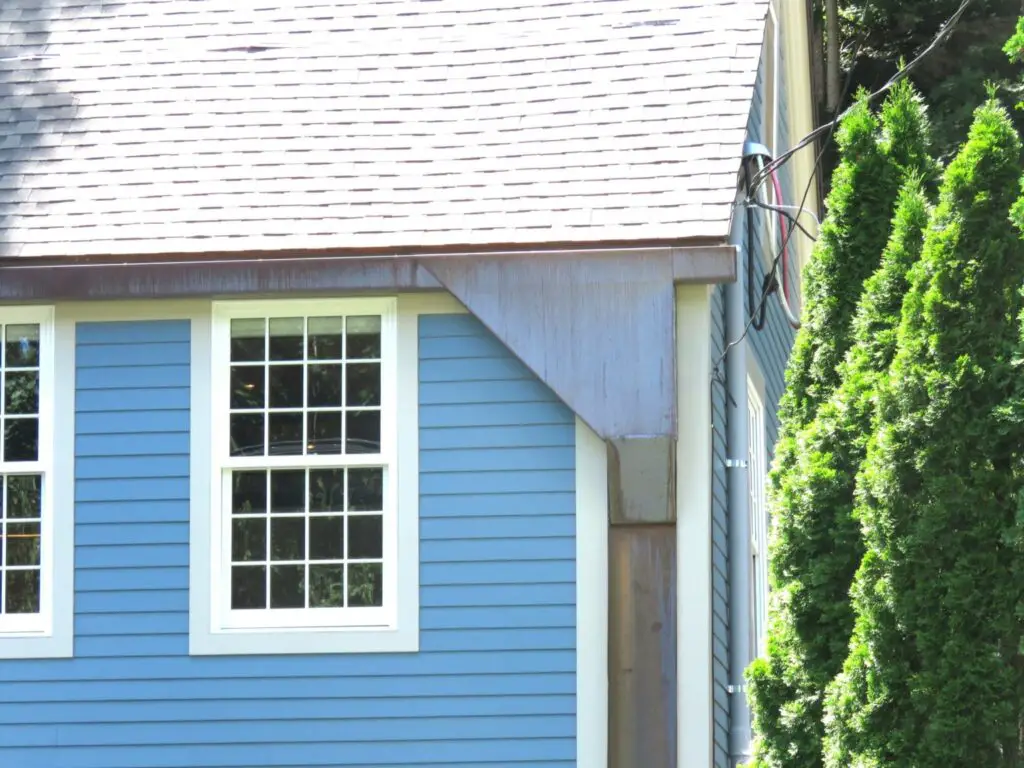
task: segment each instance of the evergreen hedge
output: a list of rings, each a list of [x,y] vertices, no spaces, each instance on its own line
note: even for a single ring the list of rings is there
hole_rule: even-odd
[[[1024,268],[1024,245],[1007,217],[1018,190],[1021,145],[1006,110],[991,100],[978,109],[967,141],[948,169],[903,308],[894,363],[878,390],[878,429],[870,441],[858,485],[858,508],[867,547],[852,596],[857,621],[850,655],[828,695],[826,765],[833,768],[890,766],[960,768],[1019,766],[1022,685],[1020,609],[1024,595],[1018,512],[1024,480],[1024,428],[1020,414],[1021,372],[1013,360],[1020,354],[1018,323]]]
[[[841,161],[833,177],[827,217],[806,274],[805,322],[797,337],[787,376],[787,391],[781,407],[781,433],[772,474],[772,510],[776,517],[770,558],[773,598],[767,658],[756,661],[748,672],[757,744],[757,765],[790,768],[817,768],[822,765],[823,699],[826,686],[841,669],[854,621],[847,594],[862,553],[859,529],[852,516],[854,479],[864,453],[863,438],[873,413],[874,375],[887,367],[892,345],[884,330],[890,322],[891,289],[904,253],[892,254],[892,269],[876,274],[877,312],[870,311],[856,324],[852,321],[866,280],[879,265],[902,181],[932,173],[935,167],[928,154],[928,126],[921,100],[908,83],[899,85],[884,104],[879,122],[863,101],[843,122],[839,135]],[[850,360],[841,364],[856,337],[860,343]],[[836,390],[845,374],[848,386],[836,396]],[[903,196],[921,202],[917,182],[914,193]]]

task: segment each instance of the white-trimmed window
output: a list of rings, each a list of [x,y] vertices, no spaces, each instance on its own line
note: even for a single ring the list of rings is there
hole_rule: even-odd
[[[752,651],[757,655],[763,655],[766,650],[767,622],[769,589],[768,580],[768,538],[769,518],[766,499],[767,471],[767,461],[764,400],[760,389],[749,375],[747,380],[748,396],[748,473],[752,568],[753,615],[752,629],[754,634]]]
[[[54,423],[54,331],[52,308],[23,307],[0,309],[0,378],[2,382],[0,457],[0,658],[64,655],[39,643],[53,637],[56,581],[54,527],[53,427]]]
[[[395,299],[218,302],[214,305],[210,340],[211,364],[209,587],[210,633],[250,641],[197,643],[193,632],[193,653],[270,653],[363,650],[413,650],[409,631],[409,589],[402,589],[403,575],[418,567],[414,552],[400,551],[402,520],[409,521],[416,509],[399,510],[399,378],[415,399],[416,348],[401,351],[414,356],[400,372],[397,310]],[[298,632],[319,637],[296,647],[288,637]],[[362,638],[353,649],[337,637],[345,634]],[[417,429],[414,418],[402,428]]]

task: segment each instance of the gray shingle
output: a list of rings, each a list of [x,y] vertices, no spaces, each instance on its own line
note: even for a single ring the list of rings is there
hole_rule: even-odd
[[[300,0],[253,8],[233,0],[143,0],[112,4],[73,0],[5,0],[0,5],[0,256],[93,255],[290,248],[371,248],[726,237],[768,0],[493,0],[468,9],[462,0],[393,0],[389,2]]]

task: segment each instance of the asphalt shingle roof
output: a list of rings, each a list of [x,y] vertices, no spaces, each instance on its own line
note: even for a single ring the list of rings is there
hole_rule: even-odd
[[[117,255],[308,248],[401,248],[726,237],[762,39],[767,0],[445,0],[253,2],[249,0],[3,0],[0,4],[0,256]]]

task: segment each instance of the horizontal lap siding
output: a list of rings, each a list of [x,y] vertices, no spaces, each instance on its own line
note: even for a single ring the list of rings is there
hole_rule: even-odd
[[[728,545],[728,517],[726,463],[727,455],[727,410],[726,387],[717,381],[712,387],[712,443],[713,447],[712,490],[712,669],[713,690],[712,707],[715,768],[727,768],[728,761],[729,702],[727,689],[729,684]],[[711,345],[712,365],[718,363],[726,347],[724,299],[724,288],[718,287],[712,292],[711,311]],[[724,373],[724,361],[721,365]]]
[[[79,324],[77,341],[75,658],[67,661],[0,661],[0,765],[22,768],[92,768],[348,766],[379,768],[423,765],[552,768],[575,764],[575,619],[574,422],[569,411],[475,321],[467,316],[425,316],[420,320],[421,564],[421,650],[418,654],[188,657],[189,324],[185,321]]]

